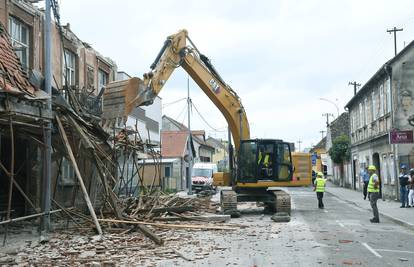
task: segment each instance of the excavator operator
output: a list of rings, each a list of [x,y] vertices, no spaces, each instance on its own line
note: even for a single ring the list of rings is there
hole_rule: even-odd
[[[258,159],[258,164],[259,168],[260,176],[264,178],[271,178],[273,174],[272,165],[271,152],[267,150],[265,152],[265,147],[260,145]]]

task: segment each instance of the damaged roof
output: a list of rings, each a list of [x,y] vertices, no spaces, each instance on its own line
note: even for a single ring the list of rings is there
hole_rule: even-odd
[[[0,22],[0,92],[6,92],[16,94],[23,94],[35,97],[36,90],[34,86],[30,84],[27,74],[24,72],[19,58],[15,52],[12,45],[8,34],[5,29],[4,25]]]
[[[195,141],[199,144],[205,147],[210,149],[214,149],[214,147],[209,144],[205,141],[205,131],[203,130],[193,130],[191,131],[194,141]],[[172,118],[165,115],[162,116],[162,117],[168,120],[178,128],[179,130],[175,132],[186,132],[188,135],[188,128],[184,124],[180,123]]]
[[[188,132],[184,131],[161,131],[161,153],[162,157],[184,157],[186,150],[187,144]]]

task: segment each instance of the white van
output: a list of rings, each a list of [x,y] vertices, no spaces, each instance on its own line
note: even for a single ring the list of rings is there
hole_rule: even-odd
[[[213,189],[213,173],[217,173],[217,165],[214,163],[195,163],[193,166],[191,178],[192,184],[192,189],[197,192],[206,189]]]

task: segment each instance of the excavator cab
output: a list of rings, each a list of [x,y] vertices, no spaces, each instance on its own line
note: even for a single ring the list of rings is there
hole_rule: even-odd
[[[278,181],[291,181],[293,172],[290,147],[289,143],[283,142],[281,140],[267,139],[257,139],[253,140],[242,140],[241,142],[240,151],[238,159],[238,168],[237,183],[249,183],[261,181],[275,182]]]

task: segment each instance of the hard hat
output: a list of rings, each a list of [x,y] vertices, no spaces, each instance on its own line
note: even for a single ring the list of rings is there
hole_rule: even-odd
[[[368,168],[368,170],[375,171],[376,171],[376,167],[374,165],[370,165]]]
[[[317,175],[317,177],[323,177],[323,173],[322,172],[318,172]]]
[[[410,174],[413,175],[414,175],[414,168],[411,168],[409,171]]]
[[[405,164],[401,164],[401,169],[406,169],[407,168]]]

